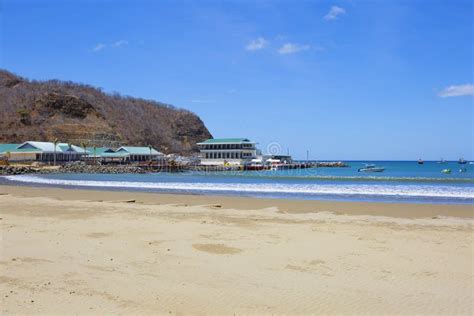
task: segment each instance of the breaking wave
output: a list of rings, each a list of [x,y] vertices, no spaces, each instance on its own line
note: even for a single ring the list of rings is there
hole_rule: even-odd
[[[175,192],[198,193],[221,193],[257,195],[261,194],[296,196],[358,196],[414,198],[433,198],[470,200],[474,198],[474,187],[468,186],[463,186],[412,184],[363,184],[307,183],[235,183],[177,182],[154,182],[120,181],[79,180],[65,179],[56,179],[27,175],[5,176],[5,178],[11,181],[44,185],[122,189],[130,189]]]

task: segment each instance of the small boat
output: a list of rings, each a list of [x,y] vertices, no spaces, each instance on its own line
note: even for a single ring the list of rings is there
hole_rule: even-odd
[[[359,167],[358,172],[382,172],[386,169],[385,168],[381,167],[376,167],[375,165],[371,164],[366,164],[364,168],[360,168]]]
[[[244,170],[246,170],[257,171],[264,170],[264,166],[260,164],[249,164],[244,166]]]
[[[467,172],[467,168],[460,168],[459,171],[461,173]]]
[[[424,164],[424,161],[422,159],[418,159],[417,163],[421,165],[422,164]]]
[[[441,172],[445,174],[450,174],[451,173],[451,169],[443,169]]]
[[[459,164],[465,164],[468,162],[462,158],[461,157],[458,161]]]

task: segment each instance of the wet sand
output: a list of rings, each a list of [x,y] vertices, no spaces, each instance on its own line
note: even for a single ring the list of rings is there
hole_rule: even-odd
[[[325,211],[338,214],[386,216],[404,218],[422,218],[438,216],[447,216],[467,218],[474,218],[474,206],[467,204],[460,205],[450,204],[383,203],[369,202],[342,202],[307,200],[270,199],[260,198],[219,196],[169,194],[117,191],[78,189],[69,189],[38,187],[0,185],[0,194],[5,193],[21,196],[36,197],[49,197],[61,200],[117,201],[127,201],[134,200],[138,203],[158,205],[182,203],[191,206],[217,204],[224,208],[244,210],[261,209],[271,207],[277,207],[281,213],[311,213]]]
[[[302,201],[143,193],[0,186],[0,221],[1,233],[0,278],[1,312],[6,313],[57,313],[192,314],[258,314],[335,313],[473,314],[473,262],[474,238],[473,205],[430,205]]]

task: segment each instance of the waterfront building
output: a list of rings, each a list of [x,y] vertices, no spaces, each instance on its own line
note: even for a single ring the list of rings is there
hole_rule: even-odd
[[[87,147],[86,149],[88,153],[84,160],[105,163],[120,163],[125,162],[129,155],[126,153],[116,153],[112,148],[104,147]]]
[[[133,162],[149,161],[150,160],[155,161],[159,161],[164,159],[164,154],[160,152],[153,148],[145,147],[123,146],[115,151],[115,154],[122,154],[126,157],[126,161]]]
[[[0,144],[0,156],[4,156],[8,155],[11,151],[15,150],[21,144]]]
[[[54,156],[56,156],[56,161],[58,162],[73,161],[80,160],[85,153],[83,148],[71,144],[63,143],[59,143],[55,144],[51,142],[44,142],[28,141],[21,144],[4,144],[0,145],[0,154],[7,157],[9,161],[31,161],[50,162],[54,161]]]
[[[57,163],[82,160],[97,161],[104,163],[123,163],[147,161],[151,160],[156,161],[164,160],[164,155],[153,148],[145,147],[124,146],[115,150],[105,147],[89,147],[83,148],[75,145],[64,143],[58,143],[55,145],[51,142],[46,142],[28,141],[21,144],[0,144],[0,156],[13,162],[30,162],[34,161],[50,163],[56,160]]]
[[[257,152],[256,143],[244,138],[222,138],[218,139],[209,139],[203,142],[197,143],[200,151],[201,159],[201,165],[213,166],[236,165],[243,165],[251,162],[252,160],[257,158]]]

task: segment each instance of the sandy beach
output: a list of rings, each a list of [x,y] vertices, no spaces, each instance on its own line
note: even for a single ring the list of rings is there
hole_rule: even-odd
[[[0,186],[0,220],[1,234],[0,277],[1,313],[88,314],[118,313],[127,314],[360,314],[473,314],[473,292],[474,210],[472,205],[429,205],[301,201],[102,191]]]

